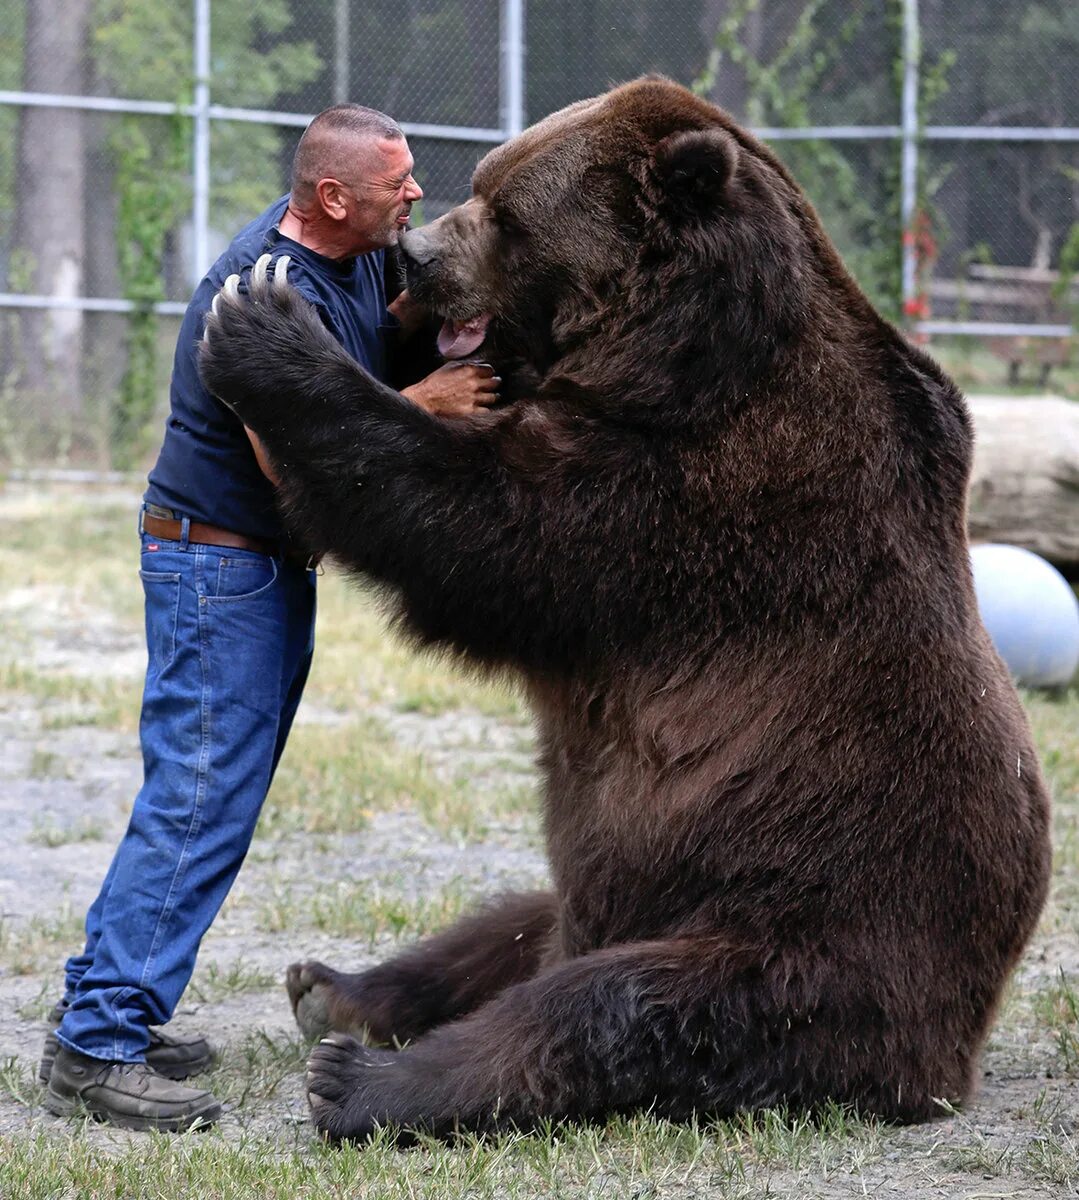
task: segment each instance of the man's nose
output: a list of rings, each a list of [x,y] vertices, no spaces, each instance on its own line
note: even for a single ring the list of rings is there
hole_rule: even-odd
[[[416,180],[410,176],[406,182],[406,199],[410,202],[414,202],[422,198],[424,193],[422,189]]]

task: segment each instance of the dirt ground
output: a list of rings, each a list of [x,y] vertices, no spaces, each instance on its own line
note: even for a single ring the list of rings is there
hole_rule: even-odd
[[[9,571],[0,599],[1,667],[9,672],[0,691],[0,1063],[0,1198],[17,1194],[4,1178],[3,1146],[58,1143],[73,1136],[70,1126],[44,1112],[34,1079],[46,1012],[59,993],[63,956],[77,947],[80,918],[96,893],[142,776],[132,718],[80,722],[78,680],[113,680],[128,705],[142,675],[144,648],[135,611],[94,604],[93,590],[76,591],[27,571],[28,582],[14,585]],[[401,938],[423,931],[446,907],[501,888],[543,885],[545,868],[535,815],[492,806],[480,830],[461,832],[403,806],[371,814],[364,827],[341,834],[290,829],[257,839],[227,906],[205,940],[195,979],[175,1019],[176,1027],[208,1033],[225,1054],[218,1078],[206,1077],[229,1105],[215,1138],[237,1147],[254,1137],[306,1155],[313,1145],[300,1073],[303,1056],[280,980],[289,961],[304,956],[357,967],[383,958]],[[739,1146],[741,1179],[733,1183],[690,1162],[633,1184],[609,1184],[598,1168],[565,1194],[954,1197],[966,1200],[1079,1195],[1079,1065],[1074,1025],[1055,986],[1079,976],[1074,820],[1064,829],[1069,845],[1053,906],[1023,964],[984,1058],[984,1080],[976,1103],[925,1127],[857,1133],[836,1150],[824,1141],[767,1144],[749,1133]],[[374,699],[366,705],[402,752],[420,755],[436,778],[488,790],[531,778],[529,734],[521,715],[487,715],[467,707],[426,714]],[[365,881],[387,897],[386,911],[369,907],[344,938],[333,931],[331,900]],[[118,1157],[141,1154],[144,1136],[88,1125],[77,1132],[86,1144]],[[16,527],[27,497],[10,486],[0,494],[0,527]],[[349,719],[316,699],[300,712],[309,727]],[[88,502],[117,508],[135,499],[115,490]]]

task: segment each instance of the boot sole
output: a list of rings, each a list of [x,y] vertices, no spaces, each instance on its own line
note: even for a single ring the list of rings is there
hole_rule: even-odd
[[[44,1098],[44,1107],[53,1115],[69,1118],[83,1112],[99,1122],[134,1131],[148,1131],[153,1130],[178,1133],[193,1130],[205,1130],[214,1125],[221,1116],[222,1107],[219,1101],[212,1101],[196,1112],[168,1118],[143,1117],[133,1114],[117,1113],[105,1108],[98,1108],[79,1098],[70,1098],[58,1095],[50,1089]]]

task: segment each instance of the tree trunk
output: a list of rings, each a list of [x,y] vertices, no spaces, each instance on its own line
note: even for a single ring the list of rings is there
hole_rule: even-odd
[[[15,240],[25,272],[25,287],[37,294],[66,299],[84,295],[85,223],[84,114],[74,110],[27,107],[21,110],[17,154]],[[77,420],[81,410],[82,313],[77,308],[24,312],[20,322],[21,391],[27,402],[39,405],[40,424],[78,433]],[[68,94],[84,94],[88,67],[87,30],[92,0],[28,0],[24,57],[24,90]]]
[[[1024,547],[1050,560],[1071,579],[1079,575],[1079,403],[1051,397],[1039,398],[983,397],[969,401],[976,429],[975,456],[969,498],[969,529],[972,540],[1000,542]]]

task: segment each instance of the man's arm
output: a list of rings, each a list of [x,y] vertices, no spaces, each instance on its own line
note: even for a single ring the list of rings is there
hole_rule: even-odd
[[[276,487],[280,485],[280,479],[271,466],[269,457],[261,441],[251,428],[244,424],[244,430],[250,442],[260,469],[266,478]]]

